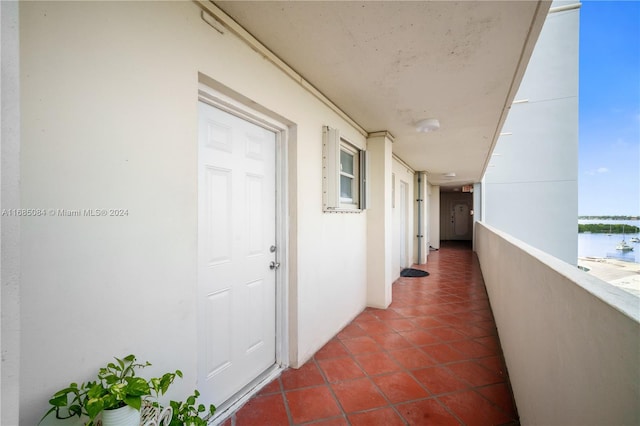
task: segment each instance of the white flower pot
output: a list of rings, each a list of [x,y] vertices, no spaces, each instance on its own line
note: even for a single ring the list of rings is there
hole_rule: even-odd
[[[102,413],[102,426],[139,426],[141,415],[139,411],[127,405],[118,409],[104,410]]]

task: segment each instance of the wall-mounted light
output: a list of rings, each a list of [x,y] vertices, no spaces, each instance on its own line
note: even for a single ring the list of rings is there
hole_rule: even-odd
[[[440,123],[438,119],[432,118],[427,118],[429,119],[424,119],[416,123],[416,131],[419,132],[432,132],[438,130],[440,127]]]

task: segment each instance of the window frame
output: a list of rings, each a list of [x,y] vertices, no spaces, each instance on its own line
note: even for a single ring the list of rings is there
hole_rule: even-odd
[[[340,207],[347,209],[360,209],[360,199],[359,195],[360,191],[360,160],[360,150],[348,142],[341,138],[340,143],[340,167],[339,171],[340,179]],[[352,175],[344,171],[342,160],[342,153],[344,152],[351,156],[353,172]],[[351,194],[351,198],[343,197],[343,177],[350,179],[351,186],[350,190]]]
[[[337,129],[324,126],[323,131],[323,212],[362,212],[366,207],[366,173],[367,169],[366,150],[361,149],[345,138],[341,138]],[[353,174],[343,171],[341,159],[343,151],[353,157]],[[351,197],[342,197],[341,181],[344,176],[352,181]]]

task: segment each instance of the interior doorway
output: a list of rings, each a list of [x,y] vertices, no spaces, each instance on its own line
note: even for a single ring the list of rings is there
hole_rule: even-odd
[[[399,217],[400,223],[399,228],[399,258],[400,268],[403,269],[410,266],[407,255],[408,251],[408,243],[409,239],[408,232],[408,202],[409,198],[408,189],[408,184],[401,180],[399,187]]]
[[[450,241],[472,241],[473,237],[473,194],[455,191],[451,192],[441,192],[440,197],[440,239]]]

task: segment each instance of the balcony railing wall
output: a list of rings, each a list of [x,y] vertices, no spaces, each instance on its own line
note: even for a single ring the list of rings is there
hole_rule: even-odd
[[[495,318],[522,425],[613,425],[640,424],[640,303],[637,298],[539,250],[482,223],[477,223],[475,245],[491,305]]]

